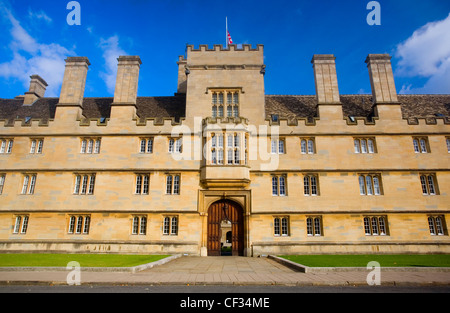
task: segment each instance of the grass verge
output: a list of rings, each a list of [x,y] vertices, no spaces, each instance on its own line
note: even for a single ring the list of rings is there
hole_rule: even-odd
[[[169,256],[170,255],[119,255],[113,254],[109,255],[103,254],[0,254],[0,267],[66,267],[69,262],[74,261],[80,263],[81,267],[131,267],[153,262],[160,260]]]
[[[450,255],[446,254],[441,254],[437,255],[284,255],[279,257],[310,267],[366,267],[370,261],[375,261],[379,263],[381,267],[450,267]]]

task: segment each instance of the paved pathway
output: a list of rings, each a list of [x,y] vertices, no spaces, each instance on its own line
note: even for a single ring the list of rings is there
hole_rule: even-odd
[[[81,284],[152,285],[206,285],[210,284],[225,285],[268,285],[343,286],[361,285],[367,286],[366,278],[370,271],[346,272],[339,272],[333,271],[313,273],[303,273],[297,272],[268,258],[224,257],[193,257],[189,256],[176,259],[168,263],[135,273],[125,272],[90,272],[81,270]],[[424,272],[408,271],[381,271],[381,285],[389,286],[398,285],[443,285],[450,286],[450,272],[428,271]],[[50,270],[38,271],[5,271],[0,268],[0,284],[67,284],[67,276],[71,270],[55,271]]]

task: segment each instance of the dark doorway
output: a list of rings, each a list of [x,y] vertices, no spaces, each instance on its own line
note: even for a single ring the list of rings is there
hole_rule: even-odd
[[[226,200],[222,200],[212,204],[208,211],[208,240],[207,244],[208,256],[217,256],[224,255],[243,256],[244,248],[244,236],[243,211],[240,205],[232,201]]]

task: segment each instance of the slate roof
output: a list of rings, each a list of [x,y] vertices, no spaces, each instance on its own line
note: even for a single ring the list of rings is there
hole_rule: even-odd
[[[280,95],[266,95],[265,111],[267,118],[276,113],[280,119],[288,119],[305,118],[310,121],[317,116],[317,105],[316,96]],[[450,95],[397,95],[402,108],[403,118],[410,120],[418,118],[428,118],[445,117],[448,123],[450,118]],[[30,106],[23,106],[23,97],[14,99],[0,99],[0,120],[7,120],[10,125],[17,119],[24,120],[28,118],[41,120],[41,123],[46,124],[49,120],[54,119],[58,98],[41,98]],[[185,107],[186,97],[182,94],[177,94],[173,96],[155,97],[138,97],[136,105],[140,122],[153,118],[161,121],[165,118],[173,118],[178,122],[180,118],[185,117]],[[348,116],[370,118],[373,114],[372,95],[340,95],[344,116]],[[88,119],[110,118],[112,97],[102,98],[85,98],[83,102],[83,116]]]

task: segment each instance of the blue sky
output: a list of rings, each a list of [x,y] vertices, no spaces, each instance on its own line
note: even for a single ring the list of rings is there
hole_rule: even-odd
[[[450,0],[380,0],[381,25],[368,25],[366,18],[371,11],[366,8],[369,0],[302,1],[298,0],[128,0],[81,0],[81,25],[68,25],[66,18],[71,11],[66,8],[70,0],[0,0],[0,98],[11,98],[28,91],[30,74],[40,74],[49,84],[46,96],[59,96],[64,69],[64,59],[68,56],[87,56],[92,64],[88,74],[85,97],[108,97],[113,95],[118,55],[139,55],[142,60],[138,96],[168,96],[176,92],[178,56],[184,54],[186,43],[196,46],[203,44],[225,44],[225,17],[228,17],[228,28],[235,44],[264,44],[266,70],[265,81],[266,94],[286,94],[309,95],[315,94],[313,70],[310,62],[314,54],[334,54],[336,58],[338,81],[341,94],[371,93],[370,84],[365,59],[369,53],[391,53],[397,89],[398,93],[450,93]]]

